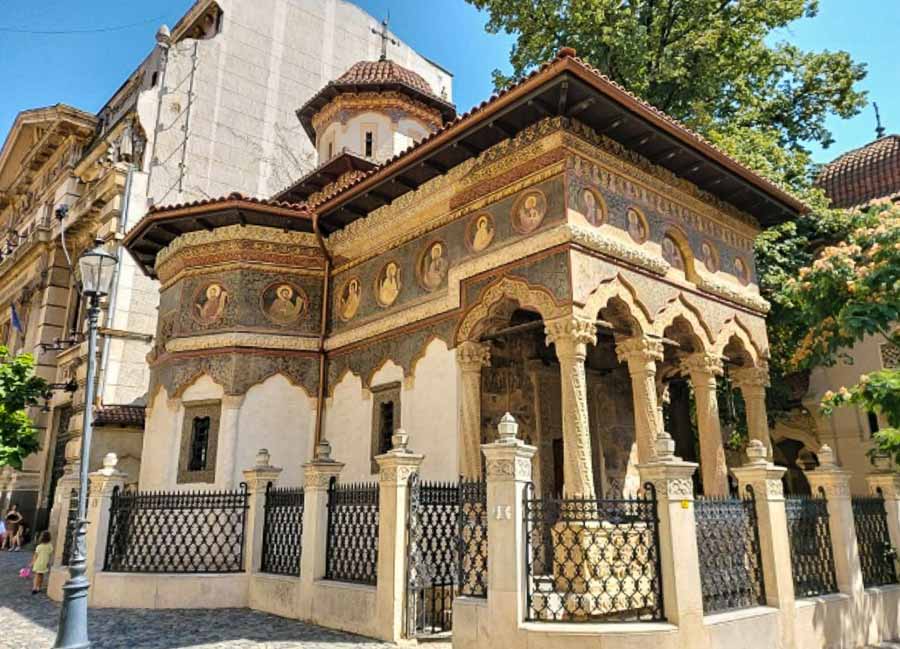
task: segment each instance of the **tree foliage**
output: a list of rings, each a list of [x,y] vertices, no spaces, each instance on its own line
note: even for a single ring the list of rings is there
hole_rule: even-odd
[[[34,359],[30,354],[10,355],[6,347],[0,345],[0,466],[7,465],[21,470],[23,458],[39,449],[37,432],[28,416],[27,408],[35,404],[47,393],[48,385],[44,380],[34,375]]]
[[[900,205],[879,205],[865,213],[853,213],[850,234],[837,245],[825,247],[810,264],[799,271],[796,279],[789,279],[780,295],[804,333],[790,357],[789,364],[800,369],[832,364],[842,357],[846,350],[869,335],[878,338],[885,344],[900,350],[900,268]],[[890,426],[876,434],[876,441],[880,449],[900,460],[900,369],[887,369],[867,375],[862,375],[856,385],[842,388],[838,393],[826,393],[822,408],[828,415],[835,407],[851,404],[883,416]]]
[[[829,114],[851,117],[865,104],[865,95],[854,87],[865,75],[865,66],[853,61],[847,52],[809,52],[787,43],[773,42],[771,37],[797,19],[817,15],[818,0],[565,0],[466,0],[488,14],[487,31],[513,33],[517,38],[510,55],[513,78],[494,70],[495,85],[502,87],[554,56],[561,46],[575,47],[580,56],[614,80],[668,114],[705,133],[719,125],[763,130],[775,134],[781,146],[795,146],[809,140],[829,144],[832,139],[824,121]]]

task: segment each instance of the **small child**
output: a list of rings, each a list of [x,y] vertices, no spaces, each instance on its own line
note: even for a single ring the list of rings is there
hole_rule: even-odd
[[[51,542],[51,535],[49,531],[43,531],[40,537],[39,542],[34,551],[31,563],[31,567],[33,575],[33,583],[32,594],[36,594],[41,591],[43,584],[45,575],[49,572],[53,549]]]

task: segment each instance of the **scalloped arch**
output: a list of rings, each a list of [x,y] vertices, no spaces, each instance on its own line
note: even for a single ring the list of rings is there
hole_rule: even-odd
[[[471,339],[478,324],[489,317],[491,308],[505,298],[514,299],[522,308],[531,308],[537,311],[545,321],[551,319],[565,315],[566,309],[558,305],[552,295],[546,289],[533,286],[524,280],[513,277],[503,277],[484,288],[478,299],[468,310],[461,320],[456,333],[455,339],[457,343]]]
[[[178,382],[176,387],[171,396],[173,398],[181,398],[185,390],[197,383],[202,377],[206,376],[215,384],[222,388],[224,396],[228,394],[225,381],[218,378],[212,373],[207,370],[210,368],[201,368],[190,375],[186,378]]]
[[[263,376],[257,381],[247,387],[244,393],[245,394],[255,387],[259,386],[275,376],[282,376],[291,386],[300,388],[308,398],[314,398],[317,396],[317,392],[310,393],[310,391],[301,383],[295,380],[288,374],[281,370],[274,370]]]
[[[409,367],[406,373],[406,378],[414,378],[418,363],[426,357],[428,349],[433,342],[438,341],[443,345],[443,351],[449,351],[449,346],[442,338],[435,334],[431,334],[411,359],[409,363]]]
[[[734,316],[729,319],[718,333],[713,348],[713,352],[721,356],[732,337],[735,337],[739,339],[750,356],[754,366],[759,364],[762,357],[760,350],[754,342],[752,336],[749,331],[738,318],[738,316]]]
[[[666,328],[672,325],[677,317],[683,317],[691,326],[694,332],[701,341],[705,352],[714,345],[715,339],[709,326],[704,320],[699,309],[690,302],[683,293],[679,293],[676,297],[671,300],[657,316],[654,320],[651,332],[662,337]]]
[[[636,320],[642,333],[652,332],[652,326],[649,311],[637,297],[636,290],[618,273],[615,277],[603,281],[591,294],[581,309],[582,314],[589,319],[597,319],[601,310],[607,305],[610,299],[617,298],[626,304],[632,317]]]

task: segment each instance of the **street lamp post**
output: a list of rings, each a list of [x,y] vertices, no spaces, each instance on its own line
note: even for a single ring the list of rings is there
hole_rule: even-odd
[[[101,298],[109,292],[113,274],[118,258],[104,248],[102,240],[96,239],[94,248],[83,253],[79,259],[83,296],[88,299],[88,351],[82,435],[81,439],[79,487],[77,509],[77,524],[72,553],[69,563],[69,578],[63,586],[63,597],[58,631],[54,648],[59,649],[78,649],[90,647],[87,629],[87,599],[89,584],[87,577],[86,538],[87,525],[86,514],[89,467],[95,385],[95,361],[97,332]]]

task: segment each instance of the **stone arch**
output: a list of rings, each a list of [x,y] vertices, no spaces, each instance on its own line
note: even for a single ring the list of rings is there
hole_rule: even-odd
[[[614,277],[603,281],[598,288],[593,291],[581,309],[582,313],[586,318],[594,320],[598,318],[600,313],[611,301],[616,300],[624,304],[640,330],[640,334],[652,331],[652,326],[649,311],[638,298],[634,289],[622,276],[618,274]]]
[[[317,391],[312,391],[300,381],[293,377],[288,373],[279,369],[274,369],[262,375],[251,384],[247,385],[243,393],[249,392],[249,390],[264,383],[274,376],[280,376],[287,380],[292,386],[300,388],[308,398],[315,398],[317,395]]]
[[[718,333],[712,351],[720,356],[724,356],[726,347],[735,339],[741,344],[749,356],[754,366],[759,365],[763,359],[760,350],[754,341],[750,332],[739,319],[737,315],[729,319]]]
[[[349,376],[359,378],[362,385],[362,377],[356,373],[348,366],[344,366],[335,377],[328,381],[326,398],[333,398],[336,388],[343,383]]]
[[[663,338],[666,329],[674,324],[677,318],[681,318],[688,323],[703,347],[703,351],[707,351],[714,345],[715,339],[709,326],[704,320],[699,309],[690,302],[683,293],[679,293],[677,297],[671,300],[657,316],[653,323],[651,332]]]
[[[565,315],[567,310],[557,304],[555,299],[547,289],[531,285],[523,279],[512,277],[502,277],[482,290],[479,297],[463,316],[457,329],[455,339],[457,343],[476,338],[478,326],[490,317],[492,309],[505,299],[513,300],[522,308],[537,311],[545,321]]]
[[[203,377],[209,378],[211,382],[221,387],[224,395],[228,394],[226,383],[214,374],[210,372],[205,368],[199,368],[186,377],[178,381],[176,385],[176,389],[171,393],[171,398],[181,399],[185,391],[192,386],[196,385]]]
[[[666,239],[670,240],[674,243],[675,247],[683,262],[684,267],[683,271],[686,279],[691,282],[696,283],[698,277],[696,272],[694,255],[687,236],[677,227],[673,226],[667,228],[663,235],[663,245]],[[673,262],[667,260],[670,264]],[[665,253],[665,246],[663,250]]]

